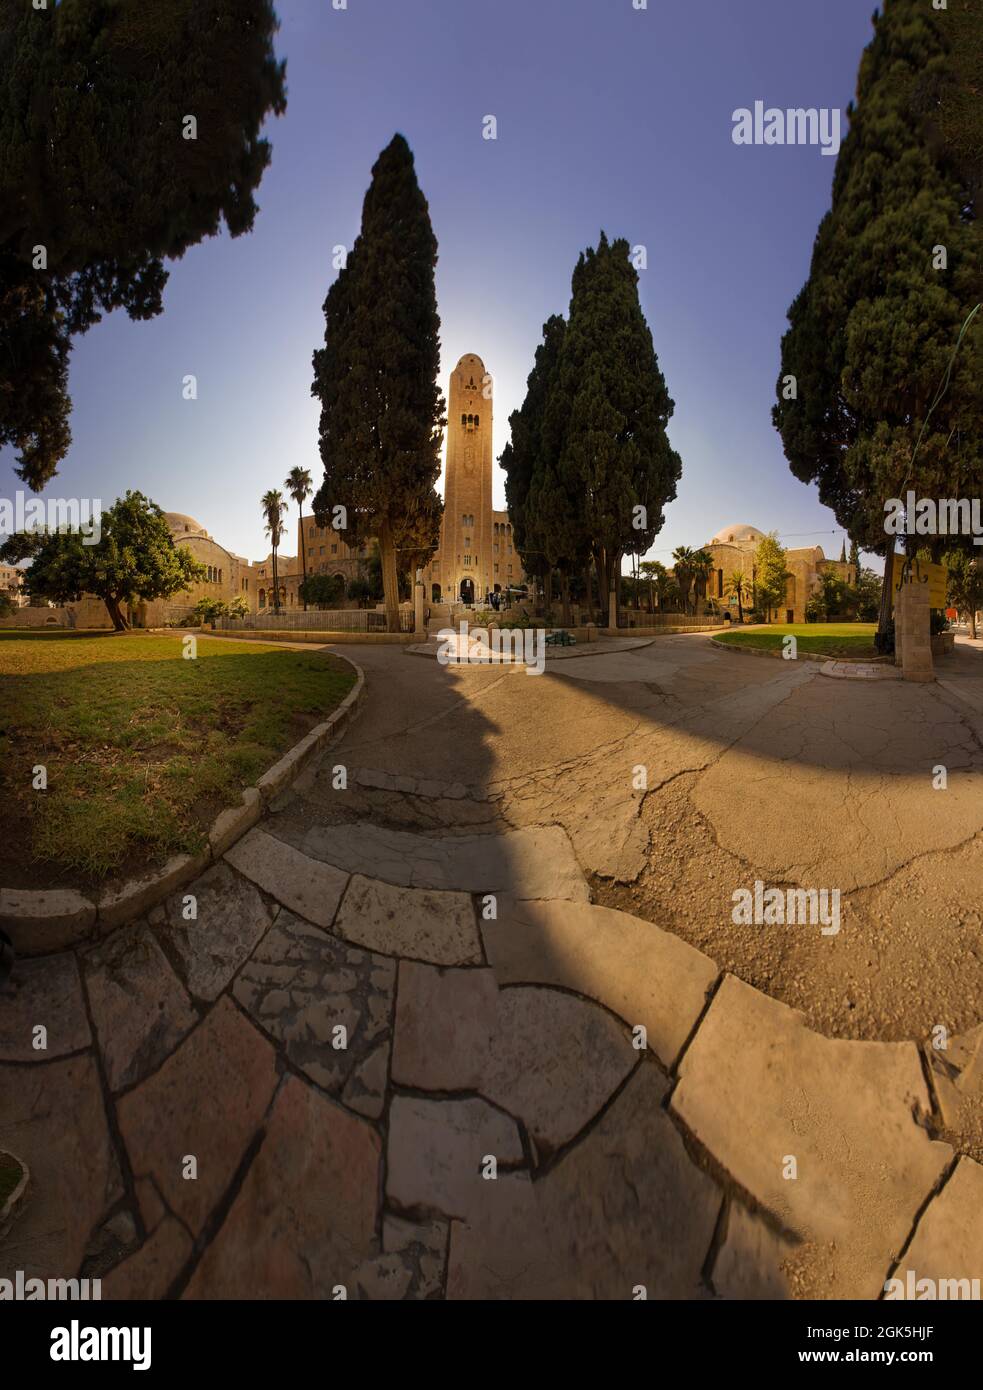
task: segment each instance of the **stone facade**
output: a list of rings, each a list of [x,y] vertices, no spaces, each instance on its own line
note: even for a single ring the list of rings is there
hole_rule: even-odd
[[[771,609],[769,620],[778,622],[801,623],[806,620],[805,609],[809,599],[819,586],[821,574],[826,570],[849,584],[856,583],[855,567],[847,562],[827,559],[820,546],[786,550],[786,564],[788,575],[784,607]],[[732,610],[736,621],[738,604],[735,597],[727,592],[727,581],[733,573],[740,572],[750,577],[753,588],[756,550],[765,533],[752,526],[734,525],[722,529],[706,546],[713,558],[713,568],[707,592],[725,611]],[[744,601],[745,611],[752,605]]]
[[[13,601],[19,608],[27,605],[29,601],[23,589],[23,571],[18,567],[4,564],[0,564],[0,591]]]

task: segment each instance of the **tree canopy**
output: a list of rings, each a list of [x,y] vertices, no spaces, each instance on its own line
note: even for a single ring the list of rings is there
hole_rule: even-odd
[[[321,403],[319,443],[325,476],[312,504],[318,524],[329,524],[336,507],[344,507],[347,525],[342,529],[350,544],[372,533],[379,540],[388,629],[398,631],[398,570],[422,564],[438,547],[442,504],[435,487],[439,474],[445,403],[437,384],[440,345],[434,274],[438,251],[426,201],[417,181],[412,152],[403,136],[397,134],[375,163],[363,207],[361,232],[325,299],[325,344],[315,352],[312,393]]]
[[[117,631],[129,627],[122,605],[137,600],[168,598],[206,577],[206,567],[196,562],[188,549],[176,547],[161,508],[138,491],[130,491],[102,513],[99,544],[85,544],[78,531],[36,531],[16,533],[0,547],[0,558],[11,564],[30,556],[32,562],[25,571],[25,584],[32,597],[62,605],[80,599],[86,592],[102,599]]]
[[[831,210],[820,223],[807,282],[791,306],[773,417],[793,473],[802,481],[818,483],[820,498],[864,549],[885,553],[884,503],[912,488],[918,496],[978,496],[983,456],[983,312],[962,332],[983,293],[983,260],[975,205],[974,163],[955,134],[954,110],[962,110],[969,99],[965,54],[954,44],[956,14],[960,33],[980,35],[983,5],[957,0],[944,12],[915,0],[887,0],[860,65],[857,95],[835,170]],[[979,96],[975,93],[975,125],[979,128]],[[954,138],[938,135],[943,126]]]
[[[40,11],[29,4],[4,4],[0,20],[0,320],[0,442],[17,448],[16,473],[37,492],[51,480],[70,445],[68,367],[72,339],[118,307],[137,320],[160,314],[167,275],[164,264],[225,225],[233,237],[251,229],[257,210],[254,194],[271,157],[269,143],[259,133],[267,113],[285,111],[284,67],[272,52],[277,23],[271,0],[171,0],[166,4],[147,4],[142,0],[63,0]]]

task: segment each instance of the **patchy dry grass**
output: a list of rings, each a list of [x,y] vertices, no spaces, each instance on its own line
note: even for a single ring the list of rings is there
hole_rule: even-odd
[[[0,851],[0,882],[7,886],[43,887],[64,882],[101,881],[114,872],[146,868],[174,853],[200,850],[212,818],[222,807],[236,803],[242,788],[253,783],[289,747],[336,708],[355,682],[351,667],[329,654],[278,649],[257,644],[198,639],[197,660],[183,658],[182,638],[138,633],[68,638],[0,632],[0,666],[4,695],[0,708],[0,751],[8,825]],[[40,765],[47,769],[47,791],[32,788],[32,770]]]

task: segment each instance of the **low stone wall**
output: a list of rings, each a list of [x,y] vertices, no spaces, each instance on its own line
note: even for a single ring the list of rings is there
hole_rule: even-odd
[[[324,631],[295,630],[289,631],[276,631],[265,629],[245,629],[239,632],[216,630],[205,624],[202,630],[212,636],[243,640],[277,641],[293,643],[313,643],[318,645],[355,643],[364,644],[409,644],[419,640],[415,633],[407,633]]]

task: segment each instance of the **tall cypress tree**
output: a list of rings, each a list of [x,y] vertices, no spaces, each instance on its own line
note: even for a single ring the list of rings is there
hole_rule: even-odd
[[[541,477],[544,466],[543,447],[543,427],[547,403],[555,382],[556,370],[566,325],[561,315],[554,315],[543,325],[543,341],[536,351],[533,369],[527,379],[527,391],[522,406],[509,416],[511,438],[499,460],[506,475],[505,487],[506,502],[513,531],[513,539],[525,573],[531,577],[548,578],[552,564],[542,531],[544,519],[539,513],[533,489],[537,476]]]
[[[445,403],[437,385],[440,346],[434,275],[438,251],[426,201],[416,179],[413,155],[404,137],[397,134],[378,158],[364,202],[360,235],[325,300],[325,346],[315,352],[312,393],[321,403],[319,440],[325,478],[312,504],[319,524],[330,524],[337,506],[346,508],[348,536],[374,534],[379,541],[388,629],[399,631],[398,572],[431,556],[438,545],[442,504],[436,492]]]
[[[116,307],[141,320],[161,313],[165,264],[225,224],[233,237],[250,230],[257,210],[253,196],[271,156],[268,142],[258,134],[268,112],[285,110],[284,64],[275,61],[272,40],[278,23],[270,0],[184,0],[148,5],[141,0],[66,0],[43,8],[5,2],[0,13],[0,386],[0,445],[11,444],[20,452],[15,470],[30,487],[40,491],[54,475],[71,442],[67,380],[71,340]]]
[[[933,83],[947,91],[948,106],[933,113],[948,126],[953,88],[967,80],[953,50],[948,15],[916,0],[887,0],[883,13],[874,17],[874,36],[861,61],[856,102],[836,166],[831,209],[819,226],[808,281],[790,308],[774,417],[793,473],[802,481],[818,483],[820,497],[863,548],[883,554],[891,544],[884,532],[884,502],[911,489],[923,497],[979,495],[983,455],[983,314],[978,315],[955,352],[964,323],[983,295],[983,263],[975,203],[973,161],[952,142],[937,137],[924,100]],[[983,5],[960,2],[960,19],[979,34]]]
[[[582,253],[573,275],[569,318],[543,427],[548,449],[556,450],[558,480],[568,496],[580,499],[584,523],[604,592],[618,594],[621,557],[648,549],[664,523],[664,506],[675,497],[681,470],[679,455],[672,449],[665,429],[674,409],[638,299],[638,275],[629,258],[629,245],[623,238],[609,243],[603,231],[597,248]]]

